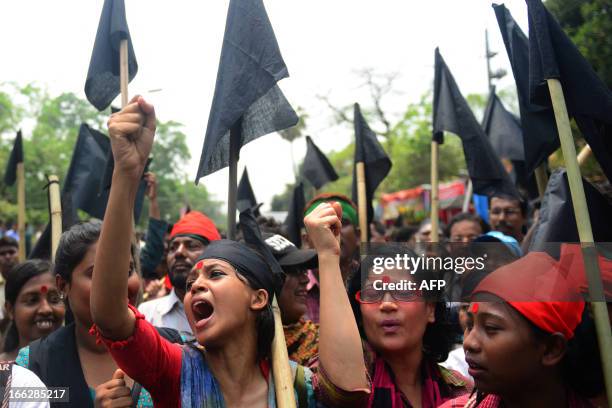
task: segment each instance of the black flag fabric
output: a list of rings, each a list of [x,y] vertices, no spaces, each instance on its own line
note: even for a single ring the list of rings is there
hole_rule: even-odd
[[[541,206],[539,220],[534,233],[529,250],[534,251],[549,251],[553,246],[546,243],[575,242],[580,242],[567,175],[565,170],[557,170],[551,175]],[[612,206],[602,194],[591,184],[583,180],[584,189],[595,242],[612,242],[612,229],[608,226],[612,225]]]
[[[338,179],[338,175],[332,165],[327,158],[314,143],[310,137],[311,136],[306,136],[307,150],[302,170],[303,178],[304,178],[317,189],[319,189],[327,183]]]
[[[257,202],[252,188],[246,167],[245,168],[238,185],[237,192],[237,202],[236,204],[239,212],[242,212],[250,208],[253,208],[257,206]],[[259,214],[255,214],[256,216]]]
[[[523,190],[525,196],[534,199],[539,196],[535,176],[527,174],[525,161],[522,129],[518,118],[517,118],[505,108],[493,89],[490,94],[483,118],[482,126],[494,150],[500,158],[510,160],[513,168],[511,174],[511,178],[518,187]]]
[[[439,143],[443,143],[443,131],[450,131],[461,138],[468,171],[473,184],[473,190],[475,194],[484,195],[490,195],[494,193],[502,193],[513,196],[519,196],[515,187],[488,139],[460,91],[453,76],[436,47],[435,54],[434,102],[433,111],[433,140]]]
[[[505,108],[493,89],[490,94],[483,118],[482,126],[493,148],[499,157],[508,159],[514,161],[524,161],[524,154],[522,136],[522,132],[518,118],[517,118]]]
[[[20,129],[17,133],[13,146],[5,171],[4,178],[4,182],[7,186],[11,186],[15,184],[17,176],[17,164],[24,161],[23,145],[22,134]]]
[[[238,150],[247,143],[267,134],[293,126],[298,123],[298,117],[276,83],[289,75],[263,4],[262,0],[231,0],[230,2],[214,94],[196,180],[228,166],[230,155],[230,128],[234,127],[239,128],[240,139],[237,143]]]
[[[120,60],[119,53],[121,40],[127,39],[128,45],[128,76],[130,81],[135,77],[138,67],[128,27],[126,17],[124,0],[105,0],[102,10],[91,58],[85,86],[85,93],[87,98],[92,105],[101,111],[107,108],[113,100],[120,92]]]
[[[239,217],[240,227],[244,241],[251,246],[255,247],[264,258],[266,262],[270,267],[270,271],[274,280],[275,294],[278,300],[280,295],[284,281],[282,268],[281,267],[263,238],[252,209],[248,209],[240,213]]]
[[[104,175],[103,171],[106,164],[106,159],[110,149],[110,141],[105,135],[83,123],[80,128],[79,133],[65,181],[62,194],[69,192],[72,196],[72,207],[87,212],[90,216],[101,219],[103,218],[109,195],[109,189],[99,190]],[[141,212],[147,183],[141,181],[137,194],[134,212],[136,221],[138,220]]]
[[[530,175],[539,165],[546,162],[548,158],[559,146],[559,141],[553,112],[550,107],[532,103],[529,96],[529,41],[525,35],[504,5],[493,5],[498,23],[512,69],[516,84],[523,136],[523,142],[525,159],[525,171]]]
[[[612,93],[598,77],[593,69],[560,27],[558,23],[546,9],[540,0],[527,0],[529,17],[530,83],[530,97],[532,102],[547,106],[552,106],[546,79],[557,79],[561,82],[569,115],[573,117],[608,179],[612,179]]]
[[[391,161],[379,142],[375,133],[371,130],[361,112],[359,104],[355,103],[354,108],[355,151],[352,188],[352,198],[355,203],[358,203],[357,177],[356,167],[358,162],[363,162],[365,168],[366,190],[367,226],[372,221],[374,214],[372,203],[376,189],[388,174],[392,165]]]
[[[304,223],[303,221],[306,202],[304,192],[304,186],[302,182],[300,182],[295,185],[292,196],[289,203],[289,207],[287,217],[284,223],[286,227],[287,235],[290,241],[294,243],[298,248],[302,248],[302,241],[301,232],[304,227]]]
[[[51,225],[49,221],[42,233],[28,256],[28,259],[51,259]],[[73,225],[79,222],[77,214],[75,210],[72,206],[72,198],[70,192],[66,192],[61,195],[62,217],[62,232],[66,231]],[[49,218],[52,216],[49,213]]]

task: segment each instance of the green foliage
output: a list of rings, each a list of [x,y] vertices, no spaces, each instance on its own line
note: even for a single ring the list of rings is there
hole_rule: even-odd
[[[612,88],[612,42],[609,38],[612,34],[612,3],[608,0],[546,0],[546,6],[557,19],[562,27],[567,33],[580,51],[591,64],[599,76],[608,87]]]
[[[31,132],[24,129],[24,147],[25,159],[27,216],[30,223],[40,226],[48,221],[47,193],[43,188],[46,184],[46,176],[50,174],[60,175],[60,184],[67,171],[80,126],[84,122],[106,134],[105,125],[109,112],[99,112],[86,101],[71,93],[64,93],[55,97],[50,96],[46,91],[32,83],[20,89],[13,85],[5,85],[6,90],[0,90],[0,131],[2,135],[0,142],[0,163],[6,163],[16,132],[22,122],[34,124]],[[192,181],[187,181],[184,164],[191,158],[181,124],[172,121],[164,122],[158,121],[156,139],[152,154],[154,159],[150,169],[156,173],[158,181],[158,199],[163,218],[171,222],[178,218],[180,209],[187,203],[194,209],[208,213],[218,223],[225,221],[219,209],[219,203],[211,200],[204,186],[196,187]],[[5,187],[0,178],[0,219],[15,219],[16,215],[15,199],[16,195],[16,187]],[[147,206],[146,203],[139,227],[145,227],[147,222]]]
[[[431,94],[422,97],[418,103],[410,104],[401,119],[391,127],[385,138],[380,138],[382,144],[393,163],[392,169],[377,191],[377,197],[381,194],[415,187],[421,184],[430,184],[432,124],[432,107]],[[339,151],[333,151],[327,155],[339,176],[338,180],[323,187],[322,192],[336,192],[351,196],[352,177],[354,156],[354,142]],[[465,162],[461,145],[460,139],[453,135],[447,135],[444,145],[440,146],[439,171],[441,181],[449,180],[457,177],[465,168]],[[287,184],[284,192],[274,197],[272,210],[286,210],[291,196],[293,185]],[[471,98],[483,108],[487,97]],[[307,187],[305,191],[307,201],[312,195],[312,189]],[[364,115],[368,121],[369,113],[364,110]]]

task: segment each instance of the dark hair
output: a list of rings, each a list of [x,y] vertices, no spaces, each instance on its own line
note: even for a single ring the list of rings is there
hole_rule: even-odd
[[[428,323],[423,338],[423,354],[429,360],[438,363],[446,360],[452,347],[454,338],[451,325],[449,321],[449,312],[442,290],[432,289],[423,291],[424,300],[435,303],[434,315],[436,320],[432,323]],[[349,298],[361,337],[367,340],[363,327],[363,319],[359,304],[355,298],[357,291],[361,289],[362,283],[366,281],[368,273],[375,257],[391,257],[407,255],[416,258],[417,254],[412,250],[404,245],[386,245],[377,247],[375,254],[369,255],[362,261],[361,273],[355,273],[348,283]],[[432,270],[424,271],[417,270],[412,276],[418,288],[423,280],[441,279],[440,274]]]
[[[527,217],[528,211],[528,203],[523,197],[519,196],[515,196],[505,193],[497,192],[492,194],[492,195],[488,197],[488,207],[491,208],[491,202],[493,198],[498,198],[511,201],[515,201],[519,203],[520,210],[523,217]]]
[[[567,350],[561,361],[560,366],[561,374],[566,387],[570,388],[585,398],[593,398],[605,391],[604,379],[594,321],[589,312],[586,306],[583,312],[581,321],[574,331],[574,337],[567,342]],[[540,328],[521,315],[522,318],[526,320],[536,341],[543,342],[550,338],[551,334]]]
[[[30,279],[47,273],[51,273],[51,264],[45,260],[33,259],[15,265],[7,274],[6,284],[4,289],[5,293],[5,300],[14,307],[18,296],[23,287]],[[19,344],[19,335],[14,319],[10,325],[4,341],[3,352],[11,352],[18,348]]]
[[[74,225],[62,234],[60,240],[56,253],[54,269],[55,273],[60,275],[66,282],[70,282],[72,274],[75,268],[83,259],[89,248],[98,241],[101,232],[102,222],[97,220],[93,220],[88,222],[82,222]],[[140,267],[138,249],[133,242],[130,248],[132,258],[134,262],[135,269],[140,275]]]
[[[60,275],[66,282],[70,282],[73,270],[82,261],[91,245],[98,241],[101,230],[102,223],[96,220],[95,221],[85,222],[75,224],[62,234],[60,240],[56,253],[54,269],[55,273]]]
[[[417,232],[418,228],[414,226],[405,226],[397,229],[392,232],[391,237],[392,241],[397,242],[409,242],[413,235]]]
[[[479,216],[475,214],[464,212],[457,214],[451,218],[447,226],[445,233],[446,237],[450,238],[452,228],[456,223],[464,221],[469,221],[473,222],[477,224],[481,227],[482,234],[489,232],[490,228],[486,222]]]
[[[18,243],[14,238],[7,236],[3,236],[5,237],[0,238],[0,247],[5,246],[11,246],[17,248],[18,248]]]
[[[257,340],[256,353],[258,361],[270,357],[272,342],[274,338],[275,332],[274,314],[273,313],[271,304],[274,293],[268,293],[268,304],[256,315],[255,327],[257,335]],[[250,274],[242,273],[237,269],[239,276],[246,281],[250,288],[257,290],[260,289],[265,289],[252,278]],[[248,247],[267,264],[264,256],[260,253],[258,249],[253,246],[243,242],[244,245]]]

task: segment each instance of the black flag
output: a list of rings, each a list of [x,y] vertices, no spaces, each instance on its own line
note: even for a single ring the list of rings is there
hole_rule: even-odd
[[[251,208],[239,213],[240,228],[245,242],[250,245],[255,247],[264,258],[266,262],[270,267],[270,271],[273,277],[276,297],[279,297],[281,292],[284,280],[283,276],[284,274],[281,267],[268,246],[265,242],[262,235]],[[268,294],[271,296],[274,294]]]
[[[511,177],[517,186],[523,189],[528,197],[536,199],[539,195],[534,175],[528,175],[525,163],[523,145],[523,138],[521,126],[518,118],[517,118],[505,108],[493,89],[489,97],[488,103],[485,110],[482,126],[491,143],[494,150],[500,158],[510,160],[512,163],[513,169],[511,173]]]
[[[261,0],[230,0],[223,43],[214,94],[196,180],[228,166],[230,155],[230,128],[239,125],[240,133],[237,149],[261,136],[293,126],[298,123],[298,118],[276,83],[289,75],[283,60],[271,25]]]
[[[302,243],[301,232],[304,227],[304,214],[306,201],[305,199],[303,183],[299,182],[294,187],[293,193],[290,202],[287,217],[284,223],[286,227],[287,235],[290,241],[294,243],[298,248],[302,248]]]
[[[529,41],[504,5],[493,5],[495,13],[512,69],[515,80],[521,119],[526,172],[530,174],[541,164],[547,161],[548,157],[560,146],[553,112],[549,107],[531,103],[529,95]]]
[[[28,256],[28,259],[51,259],[51,225],[49,221],[42,233]],[[66,192],[61,195],[62,219],[62,232],[66,231],[73,225],[79,222],[77,214],[74,208],[72,208],[72,198],[70,192]],[[49,212],[49,218],[51,218],[51,214]]]
[[[15,184],[17,175],[17,167],[18,163],[23,163],[24,159],[23,148],[23,143],[21,129],[17,133],[11,153],[5,170],[4,178],[4,182],[7,186],[11,186]]]
[[[306,135],[307,151],[302,170],[303,177],[311,183],[316,189],[320,189],[324,184],[337,180],[338,176],[333,167],[327,158],[314,143],[310,137]]]
[[[451,73],[436,47],[435,57],[434,101],[433,110],[433,140],[439,143],[443,143],[443,131],[450,131],[461,138],[468,171],[473,184],[474,193],[481,195],[490,195],[496,192],[514,196],[518,196],[516,189],[485,134],[459,89]]]
[[[85,94],[90,103],[100,111],[106,109],[120,92],[120,60],[119,53],[121,40],[127,39],[128,45],[128,76],[130,81],[135,77],[138,67],[128,27],[126,17],[124,0],[105,0],[100,19],[85,85]]]
[[[540,0],[527,0],[529,16],[530,84],[530,97],[532,102],[547,106],[551,105],[546,79],[557,79],[561,82],[569,115],[574,118],[576,122],[608,179],[612,179],[612,93],[598,77],[595,72],[544,6]]]
[[[493,89],[490,94],[488,102],[484,114],[482,126],[493,148],[499,157],[509,159],[513,161],[524,161],[524,154],[522,138],[522,132],[519,121],[514,115],[507,111]]]
[[[538,222],[530,246],[530,251],[549,251],[553,246],[546,243],[580,242],[567,175],[565,170],[557,170],[551,175],[542,203]],[[612,230],[610,226],[612,222],[612,206],[598,190],[587,181],[583,180],[584,189],[595,242],[612,242]]]
[[[251,186],[248,174],[246,167],[245,167],[237,189],[237,207],[240,213],[247,209],[257,207],[257,202],[253,190]],[[258,216],[258,214],[256,213],[253,215]]]
[[[352,191],[352,198],[354,202],[358,203],[357,178],[356,166],[358,162],[363,162],[365,166],[366,192],[367,226],[372,221],[374,214],[372,203],[376,189],[389,172],[392,165],[391,161],[378,140],[376,135],[369,127],[361,113],[359,105],[355,102],[354,109],[355,150]]]
[[[103,170],[106,164],[106,159],[110,149],[110,141],[105,135],[91,128],[83,123],[80,128],[79,133],[63,189],[62,195],[69,191],[72,196],[72,208],[83,210],[93,217],[103,219],[109,195],[109,189],[100,190],[101,180],[104,175]],[[137,194],[134,212],[137,221],[141,212],[147,183],[141,181]]]

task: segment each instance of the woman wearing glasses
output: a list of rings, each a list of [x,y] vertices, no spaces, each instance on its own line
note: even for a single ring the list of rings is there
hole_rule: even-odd
[[[380,249],[376,255],[365,259],[362,265],[362,277],[353,280],[350,290],[354,313],[364,342],[366,360],[374,388],[369,401],[369,407],[416,408],[428,408],[437,407],[445,401],[470,391],[472,383],[457,372],[443,367],[437,364],[446,360],[452,341],[447,325],[447,306],[440,298],[441,290],[419,290],[422,284],[434,281],[436,274],[430,271],[417,271],[412,275],[409,270],[397,269],[387,269],[381,274],[373,273],[375,258],[412,257],[417,258],[416,254],[406,247],[397,246]],[[400,290],[394,290],[393,285],[400,283]]]

